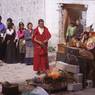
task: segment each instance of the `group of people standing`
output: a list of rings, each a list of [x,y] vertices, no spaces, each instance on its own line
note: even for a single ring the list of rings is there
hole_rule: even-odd
[[[37,73],[41,73],[41,71],[45,71],[49,68],[48,61],[48,40],[50,39],[51,35],[47,28],[44,25],[44,21],[43,19],[39,19],[38,21],[38,25],[37,28],[33,29],[33,25],[30,21],[27,25],[27,27],[26,29],[23,22],[21,22],[19,23],[19,27],[17,31],[16,32],[15,26],[12,19],[10,18],[7,19],[7,26],[6,26],[1,22],[2,18],[0,15],[0,60],[4,60],[7,63],[17,63],[17,62],[29,64],[33,64],[34,66],[34,70],[37,71],[39,72]]]
[[[33,32],[33,28],[32,30],[33,26],[31,22],[30,21],[27,25],[27,29],[26,30],[23,22],[21,22],[19,23],[19,27],[17,31],[16,32],[15,26],[12,19],[10,18],[7,19],[7,26],[6,26],[1,22],[2,18],[0,15],[0,59],[6,62],[7,63],[15,63],[19,62],[24,63],[26,62],[28,64],[32,64],[33,52],[32,38]]]

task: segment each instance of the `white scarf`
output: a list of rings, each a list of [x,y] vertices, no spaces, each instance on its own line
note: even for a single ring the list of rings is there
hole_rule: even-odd
[[[11,30],[7,29],[6,32],[6,34],[11,35],[15,32],[14,31],[12,28]]]
[[[38,29],[41,35],[43,34],[44,30],[44,28],[42,28],[38,27]]]

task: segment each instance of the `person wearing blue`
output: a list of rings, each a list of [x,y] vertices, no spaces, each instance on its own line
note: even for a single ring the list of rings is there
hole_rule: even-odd
[[[5,42],[3,40],[4,35],[6,31],[5,25],[1,22],[2,21],[2,17],[0,16],[0,60],[4,59],[5,55]]]
[[[27,28],[25,32],[25,40],[26,52],[25,61],[26,65],[32,65],[33,63],[33,46],[32,42],[33,30],[33,25],[30,21],[27,25]]]

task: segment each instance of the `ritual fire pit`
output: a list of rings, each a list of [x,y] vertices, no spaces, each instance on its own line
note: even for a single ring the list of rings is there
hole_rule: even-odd
[[[56,70],[52,70],[51,72],[50,70],[44,78],[44,84],[43,84],[45,89],[50,92],[52,93],[53,92],[64,90],[66,90],[67,84],[65,76],[62,71]]]

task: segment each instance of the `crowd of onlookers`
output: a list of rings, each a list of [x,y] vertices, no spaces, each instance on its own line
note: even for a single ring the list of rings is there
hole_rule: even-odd
[[[21,63],[32,64],[33,60],[33,46],[32,41],[33,29],[33,25],[30,21],[27,25],[27,28],[25,28],[25,26],[23,22],[19,22],[19,26],[18,24],[19,27],[16,31],[15,26],[12,19],[10,18],[7,19],[6,23],[7,25],[5,26],[2,22],[2,18],[0,15],[0,60],[5,61],[7,63],[15,63],[19,62]]]
[[[23,22],[19,22],[18,29],[15,29],[15,26],[12,19],[10,18],[7,19],[6,24],[7,24],[6,26],[1,22],[2,18],[0,15],[0,61],[5,61],[7,63],[22,63],[29,64],[27,65],[33,64],[34,70],[39,72],[45,72],[48,68],[49,70],[48,53],[48,42],[51,37],[51,35],[48,29],[44,24],[44,20],[39,18],[37,27],[33,30],[33,24],[30,22],[28,23],[26,27],[28,28],[25,28],[25,26]]]

